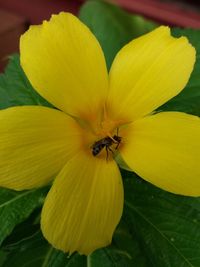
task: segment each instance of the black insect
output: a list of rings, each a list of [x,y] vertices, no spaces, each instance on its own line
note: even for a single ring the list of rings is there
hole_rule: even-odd
[[[106,157],[108,160],[108,155],[109,151],[113,153],[114,153],[112,149],[110,148],[113,144],[117,144],[116,145],[115,149],[117,150],[119,146],[122,139],[123,138],[117,135],[112,136],[114,137],[110,137],[108,136],[99,140],[93,144],[91,148],[92,148],[92,152],[93,156],[96,156],[101,152],[104,147],[106,148],[107,157]]]

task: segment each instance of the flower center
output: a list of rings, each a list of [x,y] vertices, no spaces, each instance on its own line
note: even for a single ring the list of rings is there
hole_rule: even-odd
[[[99,112],[87,115],[88,116],[82,114],[83,121],[82,126],[82,142],[84,150],[92,156],[95,157],[108,160],[112,160],[120,147],[120,150],[124,143],[123,130],[121,130],[121,126],[125,123],[121,120],[113,120],[109,118],[106,114],[105,109],[103,112]]]
[[[100,121],[99,126],[98,123],[94,129],[94,134],[95,140],[90,147],[90,151],[93,156],[96,157],[102,157],[106,158],[106,160],[112,159],[117,151],[121,144],[122,138],[119,134],[119,127],[117,122],[115,121],[110,120],[106,120]]]

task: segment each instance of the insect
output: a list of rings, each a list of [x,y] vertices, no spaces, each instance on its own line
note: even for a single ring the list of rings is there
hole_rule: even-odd
[[[115,149],[117,150],[119,146],[122,139],[123,138],[117,135],[115,135],[111,137],[108,136],[99,140],[93,144],[91,148],[92,148],[92,152],[93,156],[97,156],[102,150],[105,146],[107,155],[106,159],[108,159],[108,155],[109,151],[113,153],[114,153],[112,149],[110,148],[113,144],[117,144],[116,145]]]

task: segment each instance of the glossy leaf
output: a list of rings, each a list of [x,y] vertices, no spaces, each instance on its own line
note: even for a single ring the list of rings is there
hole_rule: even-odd
[[[70,257],[66,254],[51,247],[45,240],[39,230],[32,234],[33,225],[29,224],[30,234],[24,237],[19,240],[14,242],[10,240],[5,243],[0,252],[0,264],[2,261],[2,267],[9,267],[7,266],[18,267],[27,266],[32,267],[36,266],[41,267],[80,267],[119,267],[125,266],[130,267],[134,266],[147,267],[145,263],[145,258],[141,256],[141,252],[136,242],[132,238],[124,226],[120,225],[116,231],[112,245],[106,248],[96,251],[88,257],[80,255],[76,253],[70,256]],[[16,233],[18,236],[20,232],[15,230],[11,236],[16,240]],[[22,233],[26,224],[22,223],[21,231]]]
[[[124,267],[122,266],[131,267],[147,267],[148,265],[145,256],[144,257],[138,242],[135,237],[130,231],[123,217],[120,224],[117,228],[113,237],[112,243],[109,247],[98,250],[88,257],[89,266],[96,267]]]
[[[138,177],[133,173],[124,171],[123,175],[126,177],[124,184],[126,194],[124,216],[126,221],[130,228],[131,233],[136,237],[150,266],[163,267],[172,267],[176,266],[187,267],[200,267],[200,198],[193,198],[180,196],[166,192],[146,182]]]
[[[42,205],[46,192],[46,188],[34,190],[19,192],[18,192],[11,190],[1,188],[0,191],[0,245],[6,237],[11,233],[15,226],[27,218],[33,211],[37,207]]]

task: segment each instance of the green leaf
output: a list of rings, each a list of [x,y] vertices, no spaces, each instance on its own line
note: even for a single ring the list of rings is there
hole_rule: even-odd
[[[48,244],[44,239],[40,231],[37,231],[36,233],[21,240],[20,240],[15,244],[5,247],[0,252],[6,254],[6,258],[4,255],[4,260],[2,265],[0,266],[5,267],[11,266],[14,267],[21,267],[25,266],[32,267],[38,266],[39,267],[43,265],[43,264],[49,256],[49,250],[52,248]]]
[[[41,105],[51,107],[53,106],[50,104],[44,99],[35,91],[26,77],[20,65],[19,56],[20,55],[14,55],[10,57],[10,60],[4,74],[0,74],[0,109],[2,109],[7,108],[12,106],[29,105]]]
[[[130,230],[137,240],[149,265],[147,266],[164,267],[172,267],[176,266],[187,267],[200,267],[200,198],[184,197],[166,192],[146,182],[139,178],[133,173],[124,171],[123,174],[126,178],[124,182],[125,190],[125,204],[124,217],[128,225]]]
[[[120,267],[124,266],[129,267],[135,266],[146,267],[145,258],[141,256],[141,252],[137,243],[127,229],[125,223],[121,222],[117,229],[113,238],[113,244],[106,248],[100,249],[96,251],[88,257],[82,256],[76,253],[69,257],[68,255],[51,247],[43,237],[39,229],[39,224],[36,229],[35,225],[30,218],[27,221],[22,223],[21,226],[17,226],[10,237],[4,243],[2,248],[0,251],[0,263],[3,262],[0,266],[7,267],[11,266],[14,267],[20,267],[27,266],[32,267],[36,266],[41,267],[65,267],[63,266],[72,267],[113,267]],[[35,232],[33,235],[33,230],[35,228]]]
[[[187,85],[185,88],[179,95],[172,99],[157,110],[161,111],[168,111],[166,110],[173,111],[180,111],[188,113],[195,115],[200,116],[200,62],[200,41],[199,43],[200,35],[200,30],[184,29],[173,29],[172,32],[175,37],[186,36],[189,40],[191,44],[195,47],[196,51],[196,63],[193,72]]]
[[[90,29],[94,34],[99,41],[101,45],[104,52],[108,68],[109,69],[114,58],[117,52],[127,43],[133,39],[151,30],[156,27],[156,24],[150,21],[144,19],[143,17],[129,14],[118,7],[110,4],[103,1],[98,1],[94,0],[86,2],[81,8],[79,17]]]
[[[77,254],[75,254],[69,257],[64,253],[51,247],[43,237],[40,230],[33,235],[12,246],[8,248],[3,248],[1,253],[4,253],[4,259],[2,267],[10,267],[8,266],[17,267],[36,267],[34,266],[43,267],[75,267],[79,267],[86,266],[87,261],[85,256],[81,256]]]
[[[36,233],[22,240],[17,243],[3,248],[0,252],[0,260],[1,258],[1,254],[4,256],[2,262],[3,262],[2,267],[10,267],[8,266],[17,267],[36,267],[34,266],[43,267],[75,267],[79,267],[86,266],[87,260],[85,256],[81,256],[77,254],[74,254],[70,257],[66,254],[61,251],[55,249],[49,245],[42,235],[40,231],[37,231]]]
[[[142,252],[137,241],[128,228],[125,221],[122,219],[119,226],[117,228],[113,237],[112,244],[105,248],[97,250],[93,254],[88,257],[89,266],[94,267],[124,267],[122,266],[131,267],[147,267],[148,265],[145,258],[142,254]]]
[[[34,190],[25,191],[21,192],[17,192],[12,190],[6,189],[1,188],[0,191],[0,245],[6,237],[11,233],[15,226],[27,218],[33,211],[33,210],[42,205],[47,189],[45,188]]]

